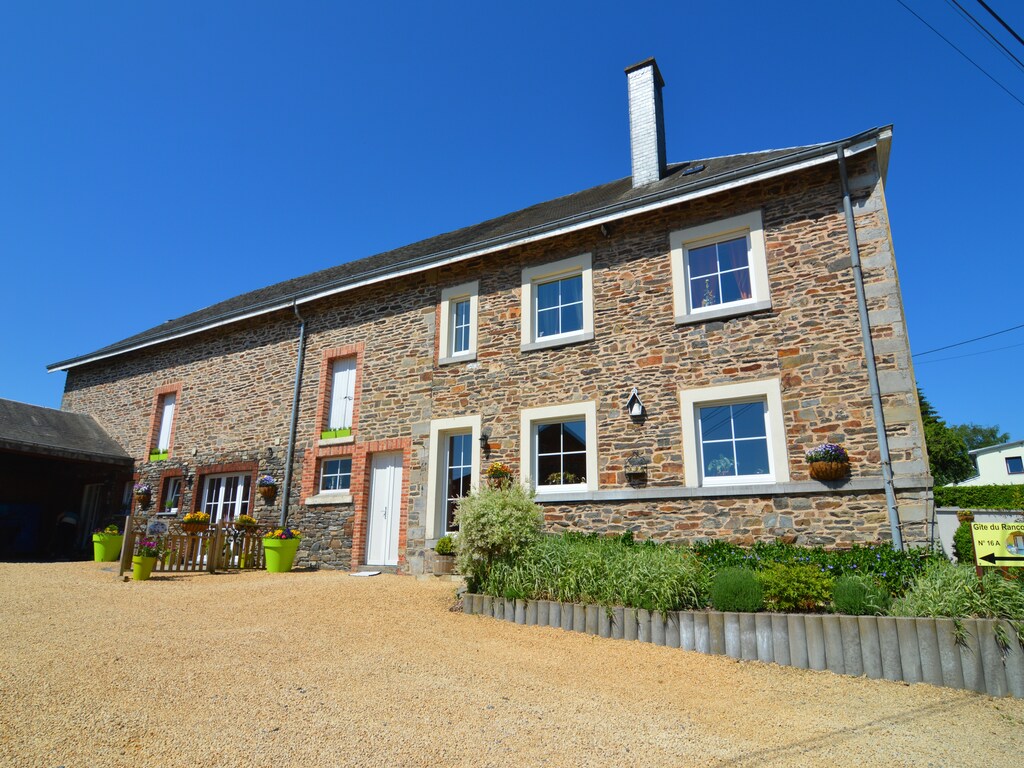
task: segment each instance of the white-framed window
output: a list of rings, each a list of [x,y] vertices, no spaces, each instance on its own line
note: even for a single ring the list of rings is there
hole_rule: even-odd
[[[341,458],[325,459],[321,462],[321,475],[319,489],[321,493],[328,492],[340,492],[349,491],[351,487],[352,461],[351,457],[339,457]]]
[[[232,474],[208,475],[204,477],[202,503],[201,510],[209,514],[211,524],[223,520],[227,523],[242,514],[249,514],[251,490],[251,475],[246,473]]]
[[[182,480],[180,477],[169,477],[164,482],[163,509],[159,511],[164,514],[175,515],[179,512],[181,500]]]
[[[1024,459],[1020,456],[1013,456],[1011,457],[1006,457],[1005,462],[1007,473],[1012,475],[1017,474],[1024,474]]]
[[[169,450],[171,442],[171,438],[176,402],[176,394],[172,392],[161,396],[160,401],[160,424],[157,441],[156,450],[161,452],[165,452]]]
[[[598,484],[598,463],[596,419],[596,402],[589,401],[522,410],[521,415],[521,464],[524,480],[533,486],[539,493],[565,493],[597,490]]]
[[[447,434],[445,449],[445,506],[444,533],[453,533],[458,531],[456,513],[459,500],[470,493],[473,479],[473,461],[475,452],[471,430]]]
[[[754,211],[716,222],[673,232],[670,236],[674,307],[676,323],[690,323],[765,310],[771,307],[764,236],[761,211]]]
[[[355,394],[356,364],[356,356],[335,359],[332,363],[332,377],[328,426],[328,430],[351,429],[352,423]]]
[[[593,274],[591,253],[581,255],[549,264],[523,269],[521,284],[521,350],[525,351],[592,340],[594,336]]]
[[[481,453],[479,445],[482,428],[480,415],[431,420],[429,439],[426,529],[428,541],[456,531],[454,516],[458,500],[477,486],[481,471]]]
[[[680,393],[684,447],[685,481],[688,486],[739,485],[790,481],[782,410],[781,385],[778,379],[765,380],[685,390]]]
[[[476,359],[477,347],[477,321],[479,281],[468,283],[443,289],[441,295],[439,364],[446,364]]]

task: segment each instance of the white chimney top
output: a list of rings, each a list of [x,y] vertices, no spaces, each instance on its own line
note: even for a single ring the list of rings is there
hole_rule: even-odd
[[[628,90],[633,187],[636,188],[664,178],[666,171],[666,157],[662,94],[664,81],[653,56],[626,69]]]

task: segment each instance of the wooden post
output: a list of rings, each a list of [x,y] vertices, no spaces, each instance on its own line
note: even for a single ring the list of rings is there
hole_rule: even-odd
[[[207,553],[207,569],[209,573],[216,573],[223,543],[223,519],[219,519],[212,540],[208,543],[209,549]]]
[[[134,550],[135,535],[134,528],[134,513],[130,512],[126,518],[119,567],[119,577],[123,575],[130,565],[132,554]]]

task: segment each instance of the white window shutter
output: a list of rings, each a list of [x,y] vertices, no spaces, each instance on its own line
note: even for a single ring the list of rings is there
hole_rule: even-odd
[[[330,415],[328,428],[332,430],[338,429],[351,428],[353,411],[355,379],[355,358],[345,358],[333,362],[333,381],[332,386]]]
[[[171,393],[164,395],[160,427],[157,446],[158,451],[166,451],[169,449],[176,399],[176,394]]]

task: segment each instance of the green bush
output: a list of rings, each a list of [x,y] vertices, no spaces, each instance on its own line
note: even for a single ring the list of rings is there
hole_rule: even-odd
[[[878,579],[893,594],[902,594],[931,560],[944,559],[940,553],[924,549],[913,549],[906,551],[894,551],[890,544],[855,545],[848,549],[826,550],[821,547],[807,547],[774,542],[758,542],[747,548],[719,540],[693,544],[692,551],[712,572],[728,567],[744,567],[759,571],[775,563],[814,565],[832,577],[850,574],[868,574]]]
[[[473,590],[485,580],[493,564],[501,560],[513,560],[525,551],[539,537],[543,521],[543,510],[533,501],[534,493],[518,484],[509,484],[501,487],[484,487],[460,499],[456,517],[460,529],[457,561],[458,571],[467,578],[468,586]]]
[[[453,555],[455,552],[455,542],[452,536],[446,535],[438,539],[435,545],[434,550],[437,555]]]
[[[758,577],[752,570],[744,568],[726,568],[717,572],[712,580],[710,588],[710,601],[713,608],[718,611],[741,612],[756,612],[764,609],[764,592]]]
[[[670,545],[636,544],[622,539],[567,533],[559,536],[542,536],[514,559],[506,558],[495,562],[478,586],[480,592],[497,596],[531,600],[540,599],[607,605],[622,605],[666,612],[672,610],[700,608],[705,605],[707,591],[705,572],[700,562],[687,550]]]
[[[806,564],[793,564],[775,563],[760,571],[759,575],[764,591],[765,603],[769,610],[781,612],[815,612],[823,610],[831,600],[832,578],[820,568]]]
[[[835,612],[848,615],[884,615],[888,612],[891,602],[891,597],[887,589],[873,578],[865,575],[846,575],[838,578],[833,587],[833,607]]]
[[[1005,580],[1000,573],[988,571],[980,581],[973,565],[955,565],[946,561],[938,561],[929,565],[904,596],[894,601],[890,610],[890,615],[901,616],[940,617],[955,618],[962,617],[1001,618],[1015,620],[1024,620],[1024,588],[1019,580]]]
[[[957,507],[963,509],[1024,509],[1024,485],[979,485],[977,486],[943,486],[934,489],[935,504],[939,507]]]
[[[972,531],[970,522],[962,522],[958,527],[953,538],[953,552],[959,564],[975,564],[975,557]]]

